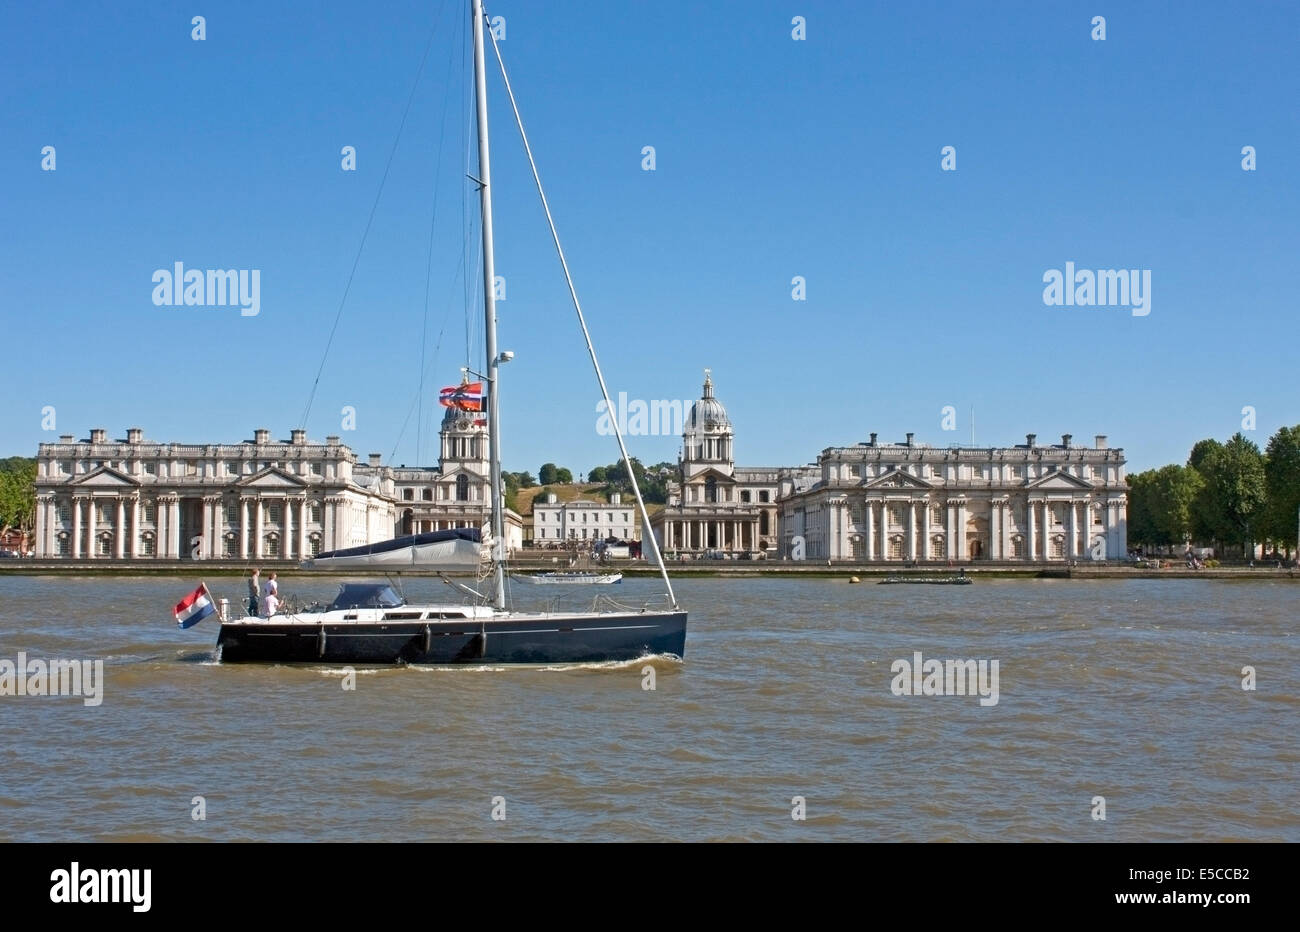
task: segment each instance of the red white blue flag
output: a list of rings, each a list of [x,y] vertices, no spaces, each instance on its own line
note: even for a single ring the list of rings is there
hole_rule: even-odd
[[[442,388],[439,399],[441,406],[457,409],[463,411],[483,411],[485,406],[485,396],[482,382],[465,382],[458,386]]]
[[[212,597],[205,584],[201,583],[199,587],[180,601],[174,608],[174,614],[179,628],[189,628],[210,615],[214,614],[216,609]]]

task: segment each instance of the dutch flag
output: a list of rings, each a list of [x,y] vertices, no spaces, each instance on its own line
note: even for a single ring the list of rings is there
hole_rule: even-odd
[[[215,612],[214,602],[205,584],[201,583],[199,587],[180,601],[174,608],[174,614],[179,628],[189,628]]]

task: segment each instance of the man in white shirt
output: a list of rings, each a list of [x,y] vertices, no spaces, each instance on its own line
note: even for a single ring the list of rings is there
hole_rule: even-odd
[[[271,617],[279,607],[277,573],[271,573],[264,586],[264,590],[262,606],[262,617]]]

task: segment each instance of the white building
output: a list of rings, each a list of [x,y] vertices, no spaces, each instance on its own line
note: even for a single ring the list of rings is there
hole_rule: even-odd
[[[563,542],[586,542],[590,544],[600,540],[640,541],[640,524],[637,520],[635,503],[623,504],[620,493],[611,493],[609,503],[587,500],[558,502],[555,493],[548,493],[544,502],[533,502],[533,530],[535,547],[558,546]]]
[[[271,441],[268,429],[255,430],[253,439],[234,444],[181,444],[146,441],[140,428],[128,429],[126,439],[109,440],[104,429],[95,429],[82,441],[67,435],[38,447],[37,504],[35,551],[38,558],[198,560],[304,560],[320,552],[388,540],[400,534],[463,527],[481,528],[489,523],[490,505],[486,427],[463,413],[449,410],[442,424],[440,466],[414,468],[383,466],[377,453],[365,465],[334,435],[322,444],[309,442],[304,430],[292,430],[289,441]],[[507,549],[522,547],[522,520],[506,511]]]
[[[89,438],[77,441],[70,434],[38,448],[36,551],[37,558],[104,559],[182,559],[299,560],[325,550],[368,543],[393,537],[395,510],[390,483],[354,478],[355,455],[333,435],[323,444],[308,442],[305,431],[293,430],[289,441],[272,441],[267,429],[256,430],[253,439],[235,444],[183,444],[146,441],[140,428],[131,428],[124,439],[109,440],[104,429],[91,430]]]
[[[710,373],[707,369],[701,398],[695,402],[685,422],[677,481],[669,485],[667,506],[650,520],[660,549],[671,555],[717,553],[757,555],[775,554],[777,543],[777,500],[781,470],[776,467],[737,467],[734,462],[734,431],[723,404],[715,397]]]
[[[378,456],[372,453],[370,465],[357,467],[356,473],[365,480],[377,479],[387,488],[390,482],[397,507],[396,532],[401,535],[465,527],[480,528],[490,525],[490,468],[488,454],[488,431],[482,415],[448,408],[440,429],[439,467],[380,467]],[[519,515],[507,508],[504,523],[507,548],[512,551],[523,546],[523,521]]]
[[[1122,558],[1127,553],[1125,460],[1121,449],[1108,449],[1105,436],[1098,435],[1092,447],[1076,446],[1068,433],[1059,445],[1039,445],[1032,433],[1025,444],[1007,448],[932,447],[914,442],[912,433],[902,444],[880,444],[873,433],[868,443],[822,450],[815,473],[803,468],[783,473],[780,492],[781,556],[814,560],[891,561],[1055,561]]]

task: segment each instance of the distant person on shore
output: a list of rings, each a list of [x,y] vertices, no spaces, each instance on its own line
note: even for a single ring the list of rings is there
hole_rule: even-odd
[[[263,610],[262,614],[266,617],[269,617],[275,613],[275,609],[279,607],[278,592],[277,574],[272,571],[264,586],[264,590],[262,606]]]
[[[248,591],[249,595],[248,604],[248,614],[256,617],[259,613],[259,608],[261,592],[260,585],[260,568],[254,568],[251,573],[248,583]]]

